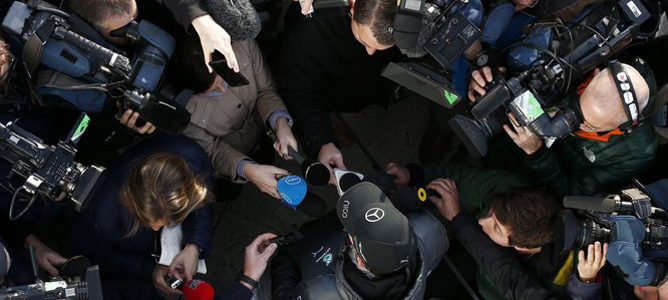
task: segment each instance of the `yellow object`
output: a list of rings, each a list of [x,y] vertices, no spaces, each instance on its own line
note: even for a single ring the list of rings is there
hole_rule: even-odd
[[[421,202],[423,202],[427,200],[427,193],[425,189],[423,188],[419,188],[417,192],[418,192],[418,197]]]

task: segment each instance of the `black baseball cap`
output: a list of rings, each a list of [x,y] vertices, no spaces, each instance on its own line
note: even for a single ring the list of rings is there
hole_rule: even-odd
[[[353,236],[353,247],[365,262],[366,268],[375,274],[388,274],[407,266],[409,261],[417,256],[417,244],[407,217],[397,210],[383,192],[375,185],[369,182],[361,182],[348,189],[339,199],[337,205],[337,214],[347,232]]]

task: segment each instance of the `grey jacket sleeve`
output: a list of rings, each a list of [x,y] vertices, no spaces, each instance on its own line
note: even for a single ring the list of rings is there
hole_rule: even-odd
[[[207,14],[199,0],[156,0],[160,3],[166,6],[172,13],[177,22],[181,25],[187,30],[189,29],[193,20],[198,17]]]

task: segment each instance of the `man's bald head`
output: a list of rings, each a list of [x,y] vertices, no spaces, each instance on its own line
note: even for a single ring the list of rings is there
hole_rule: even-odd
[[[585,121],[580,127],[582,130],[592,132],[601,132],[613,130],[628,121],[624,106],[620,95],[617,89],[616,84],[610,69],[607,68],[595,75],[595,76],[580,97],[580,104]],[[648,85],[641,74],[637,70],[631,66],[626,64],[621,64],[629,77],[634,88],[636,97],[640,106],[639,113],[645,108],[648,102],[650,93]]]

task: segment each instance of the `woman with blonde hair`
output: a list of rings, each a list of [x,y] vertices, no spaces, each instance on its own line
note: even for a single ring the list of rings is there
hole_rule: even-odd
[[[195,143],[182,136],[158,136],[149,139],[131,148],[108,168],[106,179],[96,194],[85,207],[72,228],[70,244],[76,246],[75,253],[85,255],[94,263],[100,265],[105,299],[145,299],[158,298],[157,290],[169,294],[181,293],[168,287],[164,279],[168,274],[188,281],[196,273],[198,260],[206,256],[212,240],[211,211],[207,204],[210,200],[209,182],[211,174],[211,165],[206,153]],[[183,232],[183,248],[169,266],[157,264],[155,258],[159,257],[160,233],[162,226],[181,224]]]

